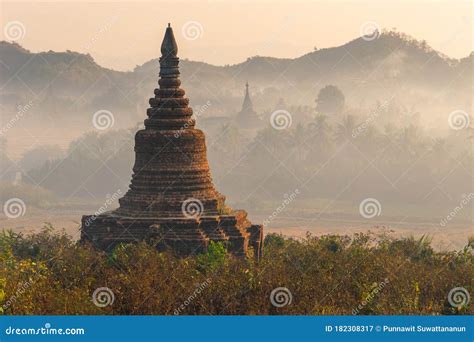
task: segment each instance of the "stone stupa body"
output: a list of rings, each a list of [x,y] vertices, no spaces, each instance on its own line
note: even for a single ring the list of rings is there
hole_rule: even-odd
[[[108,252],[120,243],[127,243],[144,240],[157,242],[160,249],[170,249],[179,255],[184,256],[204,252],[211,241],[224,242],[228,247],[229,251],[237,255],[247,255],[249,246],[253,248],[254,255],[259,259],[262,249],[263,229],[261,225],[253,225],[249,222],[245,211],[234,211],[224,205],[225,197],[218,192],[213,185],[206,155],[205,135],[202,131],[194,128],[195,124],[189,104],[189,99],[184,97],[185,91],[180,88],[178,48],[172,30],[168,25],[161,48],[159,88],[154,91],[155,97],[151,98],[144,129],[137,132],[135,138],[135,151],[136,155],[131,182],[128,192],[119,201],[120,207],[116,210],[98,215],[87,215],[82,218],[81,240],[91,242],[96,246]]]

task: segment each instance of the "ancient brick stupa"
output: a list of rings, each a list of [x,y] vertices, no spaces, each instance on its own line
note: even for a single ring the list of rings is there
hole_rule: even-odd
[[[202,131],[194,128],[195,124],[189,104],[189,99],[184,97],[185,91],[180,88],[178,48],[173,33],[172,28],[168,25],[161,48],[159,88],[154,90],[155,97],[151,98],[144,129],[137,132],[135,138],[135,150],[136,156],[131,183],[129,190],[119,201],[120,207],[116,210],[97,215],[82,216],[81,240],[91,242],[96,246],[108,252],[120,243],[128,243],[142,240],[155,241],[160,249],[170,249],[179,255],[184,256],[204,252],[211,241],[224,242],[228,247],[229,251],[237,255],[248,255],[252,250],[255,257],[260,258],[262,247],[262,225],[253,225],[247,220],[245,211],[235,211],[224,205],[225,197],[216,190],[212,182],[206,154],[205,136]]]

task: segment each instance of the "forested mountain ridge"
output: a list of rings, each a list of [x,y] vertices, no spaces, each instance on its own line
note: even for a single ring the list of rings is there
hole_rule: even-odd
[[[218,66],[182,59],[181,64],[182,79],[188,94],[196,104],[215,97],[237,108],[246,80],[250,83],[253,91],[259,93],[256,102],[257,108],[264,103],[274,103],[275,98],[283,97],[290,103],[305,105],[313,103],[317,90],[328,84],[335,84],[344,91],[356,88],[361,90],[353,95],[358,101],[362,91],[365,97],[380,98],[394,90],[401,94],[441,89],[449,83],[449,94],[455,93],[461,101],[471,93],[473,76],[472,63],[474,58],[472,54],[460,60],[449,58],[432,49],[423,41],[418,41],[403,34],[391,31],[382,33],[378,39],[368,41],[361,37],[340,46],[316,50],[297,58],[289,59],[256,56],[236,65]],[[151,60],[126,73],[99,66],[90,55],[70,51],[33,53],[15,43],[0,42],[0,82],[2,101],[7,106],[23,102],[32,96],[47,92],[49,97],[57,97],[59,101],[81,96],[80,102],[73,98],[78,109],[99,106],[137,109],[133,105],[146,106],[145,99],[151,95],[151,90],[155,87],[158,70],[158,59]],[[315,90],[305,95],[311,88]],[[349,93],[348,100],[352,101]]]

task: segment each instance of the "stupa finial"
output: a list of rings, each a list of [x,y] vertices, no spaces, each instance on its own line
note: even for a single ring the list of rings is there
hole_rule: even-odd
[[[167,27],[161,47],[161,52],[163,57],[171,56],[176,57],[178,52],[178,49],[177,45],[170,23],[168,23],[168,27]]]

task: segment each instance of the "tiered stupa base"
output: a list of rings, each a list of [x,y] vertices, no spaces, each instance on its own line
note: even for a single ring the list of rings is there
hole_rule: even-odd
[[[182,257],[202,253],[206,251],[210,241],[224,243],[230,253],[240,256],[245,256],[249,254],[251,246],[254,257],[260,259],[262,246],[262,225],[253,225],[247,220],[245,211],[237,211],[231,215],[203,216],[196,218],[171,217],[167,218],[153,217],[127,217],[118,215],[114,212],[108,212],[98,216],[88,215],[82,217],[82,239],[90,241],[95,246],[107,252],[111,251],[120,243],[133,243],[143,240],[156,244],[159,250],[170,250]]]

